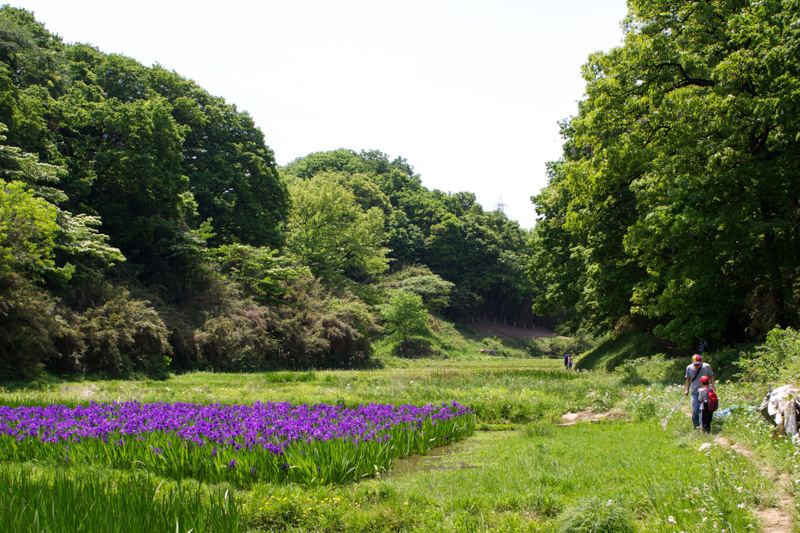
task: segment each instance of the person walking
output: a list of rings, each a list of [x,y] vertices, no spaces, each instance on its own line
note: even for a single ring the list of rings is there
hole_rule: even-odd
[[[564,356],[564,362],[565,370],[569,370],[569,367],[570,357],[569,353],[565,353]]]
[[[568,359],[568,367],[570,371],[573,367],[573,357],[570,355]]]
[[[691,364],[687,366],[685,375],[686,387],[684,396],[691,394],[692,423],[694,428],[697,429],[701,426],[700,413],[699,390],[701,386],[700,379],[704,376],[708,377],[712,387],[714,386],[714,378],[712,369],[710,365],[702,361],[702,357],[698,354],[693,355]]]
[[[700,416],[702,431],[706,433],[710,433],[710,427],[716,405],[711,405],[712,394],[714,391],[709,384],[711,379],[707,376],[703,376],[699,379],[701,386],[698,391],[698,399],[700,406]],[[715,393],[712,397],[716,398]]]

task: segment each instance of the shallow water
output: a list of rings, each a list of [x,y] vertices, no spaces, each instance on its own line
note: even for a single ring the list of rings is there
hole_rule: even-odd
[[[473,438],[469,438],[450,445],[442,446],[433,449],[426,455],[417,454],[396,460],[394,466],[385,474],[389,476],[433,471],[478,468],[464,460],[469,456],[469,452],[480,444]]]

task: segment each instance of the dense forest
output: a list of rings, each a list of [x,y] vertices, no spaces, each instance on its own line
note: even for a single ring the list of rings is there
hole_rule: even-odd
[[[800,326],[800,33],[798,0],[630,0],[623,46],[590,56],[584,70],[586,93],[576,115],[563,122],[564,156],[549,166],[549,184],[533,199],[539,218],[536,229],[526,231],[499,211],[485,212],[472,193],[429,190],[407,161],[375,150],[313,153],[280,167],[250,115],[177,73],[82,44],[65,43],[27,10],[3,6],[0,18],[0,376],[29,377],[42,369],[113,376],[195,369],[233,370],[358,366],[369,362],[376,335],[394,334],[401,345],[422,328],[428,312],[454,320],[488,317],[525,321],[537,316],[558,317],[563,332],[648,331],[688,348],[704,337],[713,346],[763,338],[772,327]]]
[[[0,11],[0,119],[3,126],[0,171],[0,374],[28,377],[42,368],[113,376],[187,369],[243,370],[276,367],[351,367],[369,361],[372,337],[386,324],[388,333],[405,329],[412,317],[431,311],[462,319],[480,315],[531,318],[532,284],[524,274],[529,260],[529,234],[500,212],[485,212],[470,192],[447,193],[427,189],[405,159],[390,160],[383,152],[343,150],[310,154],[280,168],[250,116],[174,72],[80,44],[66,44],[26,10],[4,6]]]

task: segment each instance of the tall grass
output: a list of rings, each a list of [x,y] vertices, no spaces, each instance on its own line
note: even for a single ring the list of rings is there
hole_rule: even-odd
[[[105,533],[145,531],[156,532],[235,532],[244,530],[241,507],[231,489],[203,487],[193,482],[166,482],[140,472],[123,474],[108,471],[86,470],[43,469],[29,465],[4,464],[0,466],[0,521],[5,531],[22,532],[88,532],[101,531]]]
[[[456,401],[472,408],[480,424],[524,423],[533,418],[546,419],[556,418],[564,413],[587,408],[608,409],[620,399],[619,378],[611,374],[566,372],[558,361],[546,359],[501,359],[476,361],[416,362],[407,368],[361,371],[319,371],[294,375],[290,373],[242,374],[188,373],[163,381],[82,381],[49,383],[36,390],[0,390],[0,404],[11,406],[61,403],[66,405],[135,400],[145,403],[164,401],[196,403],[251,404],[257,401],[336,404],[354,408],[367,403],[401,403],[418,405]]]
[[[0,390],[0,403],[44,404],[118,400],[247,403],[258,401],[288,401],[292,403],[328,403],[354,407],[367,402],[424,404],[455,400],[474,409],[479,427],[517,429],[513,431],[482,431],[426,463],[425,469],[401,473],[389,469],[376,477],[345,485],[255,483],[235,495],[244,504],[239,519],[254,531],[450,531],[529,531],[555,533],[572,515],[589,524],[600,524],[607,509],[614,524],[633,519],[639,531],[681,532],[720,531],[752,531],[756,526],[755,510],[774,504],[770,485],[754,463],[693,432],[684,412],[676,411],[665,433],[658,422],[674,405],[682,391],[663,377],[677,371],[680,382],[683,363],[654,357],[631,373],[565,372],[559,360],[483,358],[465,360],[399,361],[392,369],[239,375],[198,373],[176,376],[164,381],[70,381],[42,383],[40,387]],[[759,398],[735,397],[735,385],[719,383],[723,409],[737,402],[740,406],[726,422],[715,421],[712,428],[770,458],[788,472],[799,472],[796,449],[786,440],[772,441],[770,428],[742,406],[743,402],[758,403]],[[619,412],[621,418],[613,422],[583,423],[568,428],[554,425],[564,413],[582,409]],[[127,471],[94,475],[111,491],[118,475],[141,475]],[[203,484],[188,484],[202,489],[204,503],[219,489]],[[0,503],[7,504],[11,493],[3,493]]]
[[[756,526],[753,510],[769,487],[752,463],[719,447],[699,450],[707,441],[700,436],[662,431],[659,424],[614,422],[551,428],[547,431],[480,432],[463,446],[458,456],[443,459],[438,468],[371,480],[351,486],[311,491],[287,485],[278,490],[262,486],[254,487],[248,510],[253,522],[275,530],[399,531],[555,531],[559,526],[570,532],[576,523],[598,526],[585,531],[625,531],[632,521],[641,532],[697,532],[718,530],[745,531]],[[619,529],[600,529],[602,523],[610,523]]]

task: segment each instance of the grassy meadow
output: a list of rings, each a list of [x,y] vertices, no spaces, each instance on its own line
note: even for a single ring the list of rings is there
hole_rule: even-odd
[[[255,483],[244,486],[160,477],[143,467],[120,470],[92,462],[66,466],[34,461],[0,461],[0,519],[15,531],[499,531],[654,531],[658,532],[757,531],[765,525],[758,513],[775,505],[779,496],[768,472],[783,473],[792,488],[799,482],[797,453],[790,442],[771,439],[771,429],[746,407],[759,399],[724,378],[718,387],[723,409],[736,403],[730,417],[714,424],[714,436],[694,433],[685,411],[677,410],[664,431],[660,422],[681,396],[683,362],[653,356],[611,372],[604,370],[565,371],[560,359],[476,355],[474,350],[461,357],[407,360],[384,356],[382,368],[353,371],[278,372],[243,374],[188,373],[160,381],[67,380],[53,377],[0,387],[0,406],[32,406],[58,403],[74,406],[118,401],[250,404],[257,402],[322,403],[352,407],[371,403],[420,405],[455,401],[475,411],[476,432],[458,443],[397,460],[389,470],[346,484]],[[751,459],[713,441],[719,434],[754,451]],[[581,413],[576,423],[566,426],[562,417],[568,413]]]

